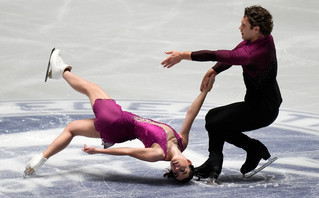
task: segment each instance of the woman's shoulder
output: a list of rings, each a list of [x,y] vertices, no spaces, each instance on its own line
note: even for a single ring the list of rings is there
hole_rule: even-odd
[[[159,160],[157,161],[166,160],[167,156],[164,151],[162,147],[157,143],[153,143],[151,147],[149,148],[152,148],[155,156],[157,157],[155,158]]]

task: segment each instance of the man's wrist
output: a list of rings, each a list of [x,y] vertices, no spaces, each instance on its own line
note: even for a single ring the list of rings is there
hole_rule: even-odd
[[[185,52],[182,52],[182,59],[187,60],[191,60],[191,52],[189,51]]]
[[[212,67],[211,69],[211,74],[215,76],[219,75],[218,74]]]

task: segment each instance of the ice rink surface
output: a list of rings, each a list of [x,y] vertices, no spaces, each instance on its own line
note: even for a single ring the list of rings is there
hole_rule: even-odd
[[[319,197],[319,191],[319,91],[317,85],[319,81],[319,38],[319,1],[311,0],[221,1],[209,0],[203,1],[179,0],[173,1],[163,0],[143,1],[139,0],[105,1],[76,0],[72,1],[49,1],[31,0],[27,2],[14,0],[0,0],[0,68],[0,144],[0,197],[195,197]],[[69,88],[63,80],[44,83],[44,75],[49,53],[52,47],[60,48],[65,62],[73,66],[73,72],[98,84],[122,105],[123,109],[169,124],[179,130],[188,107],[197,94],[202,77],[214,63],[198,63],[185,61],[170,69],[163,69],[159,63],[167,57],[163,52],[172,50],[189,51],[204,49],[232,49],[242,40],[238,29],[244,8],[256,4],[262,5],[273,14],[275,24],[273,34],[275,41],[279,66],[278,79],[284,101],[278,118],[272,126],[248,133],[250,137],[256,137],[266,144],[273,156],[280,157],[275,163],[260,173],[249,179],[242,178],[239,169],[245,158],[245,153],[231,145],[226,144],[224,149],[225,159],[219,186],[211,186],[194,180],[184,187],[162,176],[169,164],[165,162],[149,163],[136,160],[132,158],[101,155],[87,155],[80,150],[84,143],[98,147],[101,141],[96,139],[75,138],[68,148],[50,159],[38,173],[36,177],[23,179],[22,172],[26,163],[31,157],[45,149],[54,138],[59,135],[68,122],[93,116],[87,99]],[[204,115],[210,108],[242,100],[245,92],[240,67],[234,66],[217,77],[213,90],[209,95],[192,129],[189,146],[184,154],[197,166],[204,162],[207,156],[207,134],[204,128]],[[143,146],[139,141],[132,141],[117,146]]]

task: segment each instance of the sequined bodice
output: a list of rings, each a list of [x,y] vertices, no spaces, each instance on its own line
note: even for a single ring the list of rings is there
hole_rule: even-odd
[[[142,141],[146,148],[150,147],[155,143],[159,144],[163,150],[165,154],[165,159],[167,155],[167,142],[168,142],[167,138],[169,133],[173,133],[177,140],[180,150],[183,151],[184,149],[182,143],[181,138],[179,135],[173,128],[166,124],[157,122],[153,120],[144,118],[134,115],[134,121],[135,125],[134,132],[138,139]]]

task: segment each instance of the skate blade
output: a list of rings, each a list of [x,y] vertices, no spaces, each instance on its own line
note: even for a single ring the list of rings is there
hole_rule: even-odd
[[[196,182],[198,182],[208,185],[216,186],[220,184],[220,183],[217,179],[213,178],[204,178],[196,176],[197,177]]]
[[[208,185],[211,185],[216,186],[220,184],[217,179],[209,179],[207,182]]]
[[[29,168],[25,170],[24,169],[23,176],[24,179],[32,176],[34,172],[34,170],[30,168]]]
[[[261,171],[271,164],[279,158],[275,157],[272,157],[274,158],[271,158],[265,163],[261,166],[259,168],[255,169],[252,171],[248,173],[243,175],[244,178],[249,178]]]
[[[46,72],[45,78],[45,82],[47,82],[47,78],[49,77],[50,67],[51,69],[50,61],[53,51],[54,53],[55,48],[54,47],[51,51],[49,58],[49,59]]]
[[[26,179],[29,175],[26,169],[23,173],[23,178]]]

